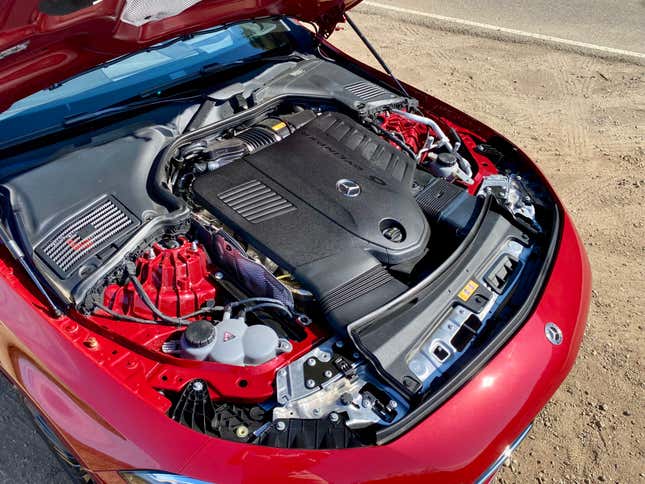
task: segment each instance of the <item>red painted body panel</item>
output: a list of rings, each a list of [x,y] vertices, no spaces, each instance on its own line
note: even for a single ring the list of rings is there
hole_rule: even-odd
[[[357,5],[361,0],[245,0],[204,0],[175,16],[148,23],[138,27],[121,21],[120,17],[126,2],[122,0],[102,0],[89,7],[67,15],[59,16],[46,15],[37,8],[41,0],[0,0],[0,53],[18,47],[17,52],[0,59],[0,83],[2,90],[0,97],[0,113],[17,100],[60,81],[114,58],[146,47],[176,36],[239,20],[276,15],[286,15],[308,21],[315,21],[328,31],[341,19],[343,11]],[[26,41],[25,50],[19,50]]]
[[[182,473],[198,478],[218,482],[273,482],[289,477],[318,482],[372,481],[377,480],[430,482],[468,482],[480,475],[539,412],[568,373],[575,359],[585,326],[590,295],[590,274],[588,260],[569,217],[565,215],[559,252],[543,295],[533,314],[517,334],[481,372],[427,419],[403,437],[385,446],[334,451],[308,451],[275,449],[234,443],[206,437],[174,422],[148,404],[96,364],[59,331],[60,322],[49,320],[42,311],[42,303],[35,298],[22,277],[16,277],[5,253],[0,263],[0,318],[3,322],[1,355],[4,368],[48,418],[85,465],[96,471],[129,468],[150,468]],[[544,325],[550,321],[558,322],[564,334],[564,344],[552,346],[544,337]]]

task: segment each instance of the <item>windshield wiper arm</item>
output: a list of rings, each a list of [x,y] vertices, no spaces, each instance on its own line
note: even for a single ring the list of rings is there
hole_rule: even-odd
[[[104,108],[94,112],[87,112],[73,115],[65,118],[62,124],[65,127],[80,124],[98,119],[112,116],[126,112],[158,105],[176,103],[181,103],[203,98],[203,94],[199,94],[185,97],[158,99],[153,101],[147,100],[134,102],[126,104],[121,104]]]

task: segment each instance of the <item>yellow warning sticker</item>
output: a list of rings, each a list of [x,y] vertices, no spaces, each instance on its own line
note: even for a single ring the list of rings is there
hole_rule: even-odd
[[[470,280],[458,294],[458,296],[462,301],[467,302],[479,287],[479,284],[472,280]]]
[[[271,127],[276,132],[287,127],[286,123],[282,122],[280,122]]]

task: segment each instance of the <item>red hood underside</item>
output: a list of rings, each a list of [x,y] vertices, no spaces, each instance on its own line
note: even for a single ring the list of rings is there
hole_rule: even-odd
[[[17,100],[113,58],[138,50],[176,36],[222,24],[252,18],[275,15],[286,15],[318,23],[323,31],[329,31],[341,18],[344,11],[358,4],[360,0],[93,0],[0,0],[0,112]]]

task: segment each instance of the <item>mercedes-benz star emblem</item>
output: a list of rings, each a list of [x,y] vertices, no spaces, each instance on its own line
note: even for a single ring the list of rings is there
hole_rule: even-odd
[[[336,184],[337,190],[345,196],[351,198],[356,197],[361,194],[361,189],[360,185],[356,182],[352,180],[346,179],[340,179]]]

